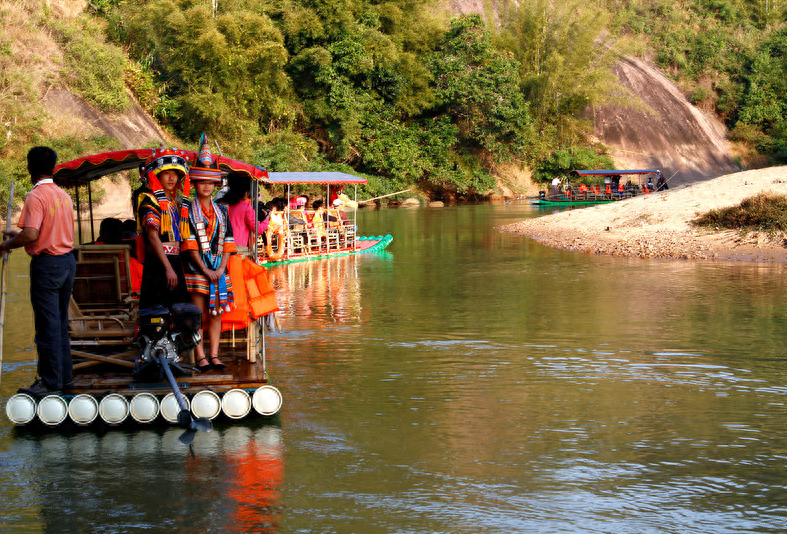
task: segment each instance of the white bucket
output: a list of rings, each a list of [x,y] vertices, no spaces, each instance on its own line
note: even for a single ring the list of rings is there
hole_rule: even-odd
[[[278,389],[269,385],[264,385],[257,389],[252,396],[252,404],[256,412],[262,415],[269,416],[275,415],[281,408],[283,401],[282,395]]]
[[[197,417],[203,417],[213,420],[221,411],[221,401],[217,394],[209,390],[203,390],[194,395],[191,401],[191,412]]]
[[[160,408],[158,399],[153,395],[144,391],[134,396],[129,405],[130,413],[134,420],[141,423],[149,423],[155,420],[159,413]]]
[[[39,419],[46,424],[53,426],[62,423],[66,418],[68,414],[68,407],[66,401],[58,395],[48,395],[39,402],[37,412]]]
[[[171,423],[177,423],[178,421],[177,417],[181,410],[174,393],[169,393],[160,401],[160,411],[163,418]],[[189,401],[188,398],[184,396],[184,399],[188,409],[189,405]]]
[[[109,424],[114,425],[122,423],[127,417],[129,413],[129,407],[128,402],[124,396],[113,393],[106,396],[100,401],[99,408],[99,414],[102,420]]]
[[[234,389],[225,393],[221,401],[221,407],[223,412],[229,417],[233,419],[240,419],[247,416],[251,409],[251,399],[248,393],[241,389]]]
[[[80,425],[87,425],[93,422],[98,415],[99,407],[98,403],[94,397],[86,394],[79,394],[72,398],[68,405],[68,413],[71,419],[76,423]]]
[[[17,425],[25,425],[34,419],[36,415],[36,401],[29,395],[21,393],[17,393],[10,398],[6,405],[6,412],[8,419]]]

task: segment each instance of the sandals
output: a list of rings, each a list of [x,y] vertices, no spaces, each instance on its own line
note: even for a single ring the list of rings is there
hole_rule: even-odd
[[[213,369],[222,370],[222,369],[226,369],[227,365],[222,362],[221,361],[218,356],[215,356],[210,358],[210,364]]]
[[[203,372],[212,369],[213,367],[207,357],[203,357],[196,362],[196,367],[199,371]],[[203,365],[199,365],[201,364],[199,363],[203,361],[207,362]]]

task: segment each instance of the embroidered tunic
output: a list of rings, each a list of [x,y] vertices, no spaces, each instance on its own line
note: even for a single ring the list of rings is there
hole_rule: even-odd
[[[147,228],[151,226],[158,230],[160,239],[162,243],[173,242],[181,242],[186,236],[181,236],[180,214],[179,207],[176,203],[168,202],[167,211],[163,210],[160,204],[151,193],[143,193],[139,206],[137,219],[142,230],[143,235],[146,235]]]
[[[204,210],[199,201],[194,201],[191,205],[189,211],[190,235],[184,241],[182,247],[184,251],[191,250],[197,251],[208,269],[216,269],[221,265],[223,253],[236,253],[232,229],[228,216],[227,206],[211,201],[209,210]],[[232,310],[234,299],[231,280],[226,271],[216,284],[210,283],[208,278],[202,273],[199,265],[195,263],[190,256],[186,256],[184,269],[187,289],[191,292],[195,292],[210,296],[209,307],[226,311]]]
[[[179,254],[180,242],[182,238],[180,230],[180,215],[179,208],[176,203],[169,202],[165,212],[153,194],[149,193],[142,193],[139,205],[137,217],[147,249],[144,262],[141,282],[139,308],[143,309],[158,305],[170,306],[175,303],[189,301],[183,276],[183,270]],[[147,237],[147,230],[151,227],[158,231],[168,262],[177,275],[178,281],[177,285],[172,291],[167,287],[166,270],[152,249]]]

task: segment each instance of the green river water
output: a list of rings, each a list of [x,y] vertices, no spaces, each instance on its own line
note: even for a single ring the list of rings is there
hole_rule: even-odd
[[[0,425],[0,533],[78,532],[133,533],[269,532],[274,533],[666,533],[787,532],[787,402],[785,264],[644,260],[582,255],[547,248],[525,238],[499,232],[496,226],[546,213],[523,203],[432,209],[363,211],[358,216],[361,235],[393,234],[394,242],[383,252],[272,268],[283,331],[265,337],[271,383],[283,391],[284,405],[277,421],[219,422],[213,432],[196,436],[194,459],[177,440],[181,430],[165,427],[34,433],[14,428],[3,415]],[[12,254],[0,399],[32,380],[35,365],[24,253]]]

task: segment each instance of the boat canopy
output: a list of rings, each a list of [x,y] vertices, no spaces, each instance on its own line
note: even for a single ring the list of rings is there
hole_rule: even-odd
[[[267,182],[276,185],[311,184],[345,185],[350,184],[359,185],[368,183],[366,179],[346,173],[338,172],[269,172]]]
[[[71,186],[88,183],[107,175],[127,170],[137,169],[158,149],[144,149],[113,151],[82,157],[57,165],[54,172],[54,178],[59,184]],[[218,160],[219,168],[224,172],[235,172],[272,185],[313,184],[344,185],[350,184],[359,185],[368,183],[366,179],[342,172],[269,172],[253,165],[220,155],[212,154],[213,161]],[[196,160],[196,152],[188,150],[177,150],[190,164]]]
[[[661,171],[656,169],[646,169],[642,170],[574,170],[569,174],[581,176],[602,176],[625,175],[656,174],[661,174]]]
[[[57,165],[54,172],[54,178],[59,184],[71,186],[84,184],[108,175],[126,170],[137,169],[158,149],[149,149],[125,150],[102,153],[79,158]],[[224,172],[234,172],[246,175],[262,181],[268,182],[268,172],[252,165],[220,155],[213,154],[212,158],[214,162],[218,161],[220,169]],[[188,150],[177,150],[191,164],[196,158],[196,152]]]

